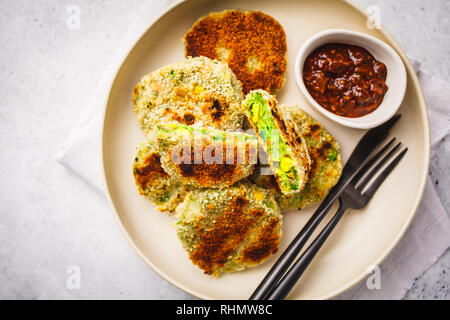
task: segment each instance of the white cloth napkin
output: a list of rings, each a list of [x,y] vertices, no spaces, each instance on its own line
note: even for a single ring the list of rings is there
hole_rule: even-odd
[[[450,246],[450,224],[447,214],[435,192],[432,182],[428,179],[422,201],[416,214],[409,228],[406,233],[394,249],[392,253],[387,257],[379,267],[380,283],[379,289],[375,288],[371,282],[371,278],[365,279],[351,289],[340,295],[337,299],[345,300],[352,299],[401,299],[413,284],[414,280],[423,274],[445,251]]]
[[[150,1],[143,5],[139,13],[139,18],[135,19],[129,28],[124,38],[121,42],[115,54],[107,66],[94,92],[86,110],[66,141],[57,152],[55,156],[56,160],[73,171],[95,188],[103,193],[103,189],[101,173],[101,132],[103,117],[103,105],[113,78],[120,67],[130,48],[139,38],[159,13],[160,13],[176,0],[159,0],[155,1]]]
[[[381,273],[381,289],[368,289],[365,280],[337,298],[341,299],[400,299],[412,285],[414,280],[421,275],[441,256],[450,245],[450,223],[447,214],[435,192],[433,185],[429,180],[420,207],[410,227],[398,245],[380,267]],[[131,45],[145,30],[156,14],[169,5],[173,0],[153,1],[144,6],[141,16],[130,28],[115,56],[104,73],[103,77],[93,95],[90,104],[78,125],[56,155],[56,160],[77,174],[97,190],[103,193],[103,188],[101,176],[100,138],[103,110],[103,105],[111,80]],[[433,145],[449,133],[450,123],[450,110],[445,108],[446,104],[450,99],[450,93],[447,89],[449,84],[420,70],[420,63],[415,63],[421,82],[428,106],[431,125],[431,140]]]

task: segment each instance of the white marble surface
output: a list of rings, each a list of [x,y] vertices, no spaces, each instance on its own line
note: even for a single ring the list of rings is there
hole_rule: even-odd
[[[98,0],[52,1],[0,0],[0,53],[0,187],[0,299],[44,299],[51,298],[116,299],[189,299],[193,298],[160,278],[142,262],[127,243],[116,224],[102,195],[94,191],[75,175],[54,161],[54,153],[70,132],[86,105],[99,77],[131,21],[141,9],[141,3],[126,1],[102,1]],[[381,10],[382,22],[398,41],[409,56],[419,60],[424,68],[450,81],[450,37],[450,2],[445,0],[429,0],[373,1],[357,0],[364,7],[376,4]],[[448,250],[424,275],[418,278],[405,297],[450,299],[450,254]],[[448,208],[450,204],[450,163],[450,138],[446,138],[438,145],[433,157],[430,171],[444,205]],[[81,290],[68,290],[67,285],[67,269],[72,264],[81,268]],[[81,10],[81,29],[69,30],[66,25],[69,5],[77,5]]]

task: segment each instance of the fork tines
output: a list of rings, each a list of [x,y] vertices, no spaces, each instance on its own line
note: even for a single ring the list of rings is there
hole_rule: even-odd
[[[380,149],[377,153],[367,160],[360,172],[355,177],[353,181],[355,181],[356,189],[366,196],[371,197],[400,160],[404,156],[408,149],[406,148],[399,152],[398,151],[401,145],[401,141],[394,145],[396,138],[394,137],[382,147]],[[378,171],[385,166],[385,168],[380,172]],[[393,159],[392,157],[397,153],[397,154]],[[366,188],[367,186],[367,190],[363,190]],[[368,184],[372,181],[372,183]]]

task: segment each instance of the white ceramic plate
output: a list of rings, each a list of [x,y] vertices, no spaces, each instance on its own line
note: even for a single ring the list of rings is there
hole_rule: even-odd
[[[399,54],[405,63],[408,75],[408,84],[404,101],[399,111],[404,115],[391,134],[397,137],[409,148],[409,152],[379,190],[369,205],[364,210],[347,212],[339,225],[289,296],[290,299],[315,299],[330,298],[344,291],[364,278],[369,266],[379,264],[388,255],[407,229],[419,204],[425,185],[429,161],[429,127],[425,104],[418,81],[410,64],[396,42],[383,30],[369,30],[362,10],[347,2],[334,0],[292,0],[274,1],[240,0],[213,1],[207,0],[189,0],[172,6],[152,24],[131,50],[115,77],[106,103],[102,146],[104,173],[109,200],[119,224],[130,244],[147,264],[168,281],[187,292],[200,298],[211,299],[247,299],[283,250],[312,214],[315,208],[285,214],[284,231],[279,252],[260,266],[237,273],[224,275],[218,279],[205,275],[191,263],[178,240],[173,226],[174,218],[157,211],[151,203],[138,194],[132,175],[132,165],[136,146],[143,138],[133,111],[131,96],[133,88],[143,75],[171,62],[183,59],[184,49],[181,39],[196,19],[209,12],[236,8],[250,10],[260,10],[276,18],[285,27],[288,43],[288,69],[285,87],[276,95],[282,104],[298,104],[321,122],[340,141],[344,163],[364,131],[345,127],[331,121],[315,111],[303,98],[296,86],[293,72],[295,56],[303,42],[312,35],[325,29],[338,28],[353,30],[370,34],[391,45]]]

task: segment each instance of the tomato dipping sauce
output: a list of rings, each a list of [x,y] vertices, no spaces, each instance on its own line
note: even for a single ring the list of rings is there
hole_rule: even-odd
[[[314,50],[305,60],[303,71],[303,77],[306,88],[316,102],[329,111],[340,116],[353,118],[360,117],[372,112],[382,103],[384,96],[388,89],[386,84],[387,70],[385,64],[375,59],[372,54],[365,49],[359,46],[336,43],[328,43]]]

